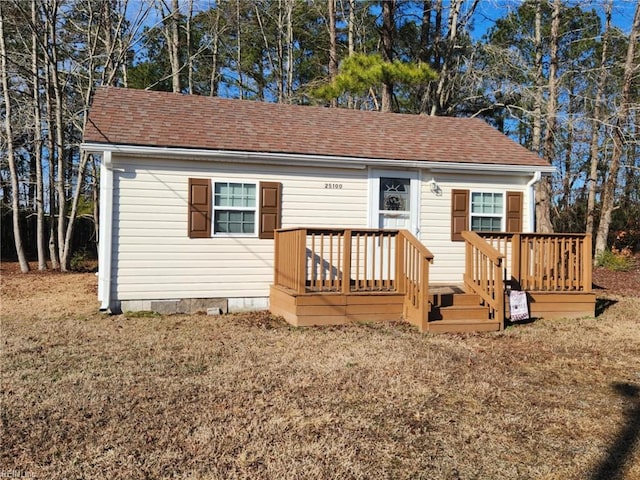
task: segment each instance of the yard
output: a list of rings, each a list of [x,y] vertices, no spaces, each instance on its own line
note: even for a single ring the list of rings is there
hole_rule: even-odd
[[[0,477],[58,478],[329,479],[407,478],[416,479],[640,479],[640,296],[640,271],[597,277],[615,286],[601,292],[610,305],[598,319],[542,321],[510,327],[500,333],[467,335],[424,335],[403,324],[364,324],[346,327],[297,329],[265,314],[214,317],[202,316],[103,315],[96,312],[95,274],[15,274],[11,265],[3,263],[1,289],[2,387]]]

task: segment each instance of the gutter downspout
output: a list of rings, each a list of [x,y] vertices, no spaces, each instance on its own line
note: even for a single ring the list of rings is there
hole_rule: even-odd
[[[110,312],[111,289],[112,228],[113,212],[113,186],[112,151],[103,151],[100,172],[100,208],[98,262],[98,299],[101,303],[99,311]]]
[[[529,232],[535,232],[535,211],[536,213],[535,204],[535,189],[534,185],[540,181],[542,175],[540,171],[536,171],[533,176],[531,180],[526,184],[528,191],[530,199],[529,206],[530,210],[529,215]]]

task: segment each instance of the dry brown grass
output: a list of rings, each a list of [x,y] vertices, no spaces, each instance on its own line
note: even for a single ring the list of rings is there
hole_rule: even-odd
[[[0,451],[0,473],[11,471],[38,478],[147,478],[420,479],[571,479],[640,478],[640,446],[624,451],[640,434],[640,397],[633,387],[640,385],[640,298],[622,298],[598,319],[547,321],[509,328],[501,333],[463,336],[423,335],[401,324],[359,325],[339,328],[295,329],[265,315],[144,317],[131,315],[107,316],[95,313],[95,276],[90,274],[2,276],[2,447]],[[605,468],[602,463],[618,440],[621,447]]]

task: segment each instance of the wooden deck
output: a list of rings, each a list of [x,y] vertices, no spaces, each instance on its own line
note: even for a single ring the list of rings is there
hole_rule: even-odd
[[[333,325],[366,321],[407,321],[423,332],[464,332],[501,330],[509,316],[508,288],[537,287],[527,289],[531,317],[551,318],[593,316],[595,309],[595,295],[591,291],[591,238],[586,235],[490,234],[464,233],[466,244],[466,266],[463,281],[460,285],[429,285],[429,268],[434,255],[407,231],[300,228],[276,231],[274,283],[270,290],[270,310],[293,325],[300,326]]]

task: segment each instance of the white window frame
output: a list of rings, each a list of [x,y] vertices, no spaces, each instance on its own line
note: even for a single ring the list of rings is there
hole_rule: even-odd
[[[212,187],[211,191],[212,199],[211,227],[212,237],[258,237],[259,221],[259,181],[240,179],[212,179]],[[253,185],[255,188],[255,203],[253,207],[235,206],[217,206],[215,194],[216,192],[216,184],[232,184]],[[216,232],[215,226],[216,212],[220,211],[238,211],[245,212],[252,211],[254,214],[254,231],[250,233],[239,232],[241,233],[227,232]]]
[[[496,218],[500,217],[500,231],[505,231],[506,215],[506,192],[499,190],[473,190],[469,189],[469,227],[470,231],[487,231],[485,230],[473,230],[473,217],[486,218]],[[498,194],[502,196],[502,211],[500,215],[493,213],[473,213],[473,194]]]

